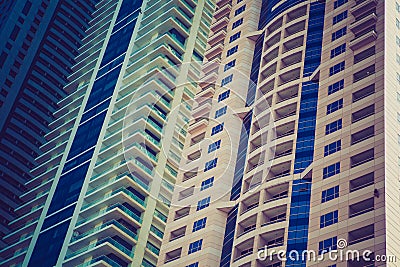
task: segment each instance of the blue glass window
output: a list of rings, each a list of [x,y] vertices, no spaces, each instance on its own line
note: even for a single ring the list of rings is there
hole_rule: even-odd
[[[230,96],[230,90],[227,90],[225,91],[220,94],[219,94],[218,98],[218,102],[220,102],[224,100]]]
[[[330,188],[326,190],[322,191],[321,203],[325,203],[326,202],[334,199],[339,197],[339,185],[336,186],[331,188]]]
[[[202,242],[203,240],[201,239],[199,240],[198,240],[192,243],[190,243],[189,247],[188,254],[192,254],[193,253],[201,250],[202,246]]]
[[[327,113],[326,113],[327,115],[332,113],[338,110],[343,108],[343,99],[338,99],[340,100],[335,101],[332,103],[327,105]]]
[[[243,18],[238,19],[240,20],[235,21],[232,25],[232,30],[243,24]]]
[[[233,74],[230,75],[222,79],[221,84],[221,86],[224,86],[229,83],[232,82],[233,78]]]
[[[331,50],[331,54],[330,58],[333,58],[345,52],[346,50],[346,45],[345,43]]]
[[[348,11],[347,10],[333,17],[333,25],[334,25],[342,21],[347,18],[348,14]]]
[[[336,82],[328,87],[328,95],[330,95],[334,93],[343,89],[344,87],[344,81],[343,79],[341,80],[337,82]]]
[[[197,262],[190,264],[185,267],[198,267],[199,265],[199,263]]]
[[[89,98],[85,107],[85,111],[89,110],[90,109],[109,97],[111,97],[113,92],[114,92],[114,88],[117,82],[118,77],[120,73],[121,67],[121,65],[120,65],[114,69],[110,72],[109,71],[106,75],[99,77],[101,78],[97,78],[93,85],[93,87],[90,93]]]
[[[227,106],[225,106],[219,109],[215,112],[215,118],[221,117],[222,115],[226,114],[227,110]]]
[[[323,228],[336,223],[338,222],[338,210],[331,212],[321,216],[320,219],[320,228]]]
[[[347,0],[337,0],[335,1],[334,2],[334,9],[335,9],[343,5],[349,1]]]
[[[323,241],[320,241],[319,244],[319,255],[324,254],[332,250],[337,250],[337,237],[335,236],[336,237],[329,238]]]
[[[342,129],[342,119],[340,119],[338,120],[328,124],[327,126],[326,124],[326,128],[325,133],[327,135],[334,132],[339,130]]]
[[[77,200],[81,191],[82,185],[84,181],[89,165],[89,163],[86,163],[66,173],[62,174],[59,180],[53,197],[50,206],[48,210],[48,215],[60,209],[69,205]]]
[[[222,124],[217,125],[212,128],[211,136],[216,134],[222,131],[223,131],[224,125],[224,123],[220,123]]]
[[[344,70],[345,68],[345,62],[343,62],[345,61],[341,62],[331,67],[330,68],[330,76],[334,75]]]
[[[338,162],[323,168],[323,179],[325,179],[340,173],[340,162]]]
[[[207,219],[206,217],[204,218],[203,218],[194,222],[192,232],[195,232],[201,229],[205,228]]]
[[[219,140],[213,143],[208,146],[208,153],[210,153],[220,148],[221,142],[221,140]]]
[[[204,172],[205,172],[216,167],[218,159],[219,158],[215,158],[205,163],[205,165]]]
[[[239,32],[236,33],[230,37],[229,42],[230,43],[231,43],[240,38],[241,34],[240,30]]]
[[[214,178],[215,177],[212,177],[207,179],[203,181],[202,180],[201,187],[200,191],[202,191],[213,186]]]
[[[224,68],[224,72],[230,69],[235,66],[236,60],[237,59],[235,59],[231,61],[226,64],[225,64]]]
[[[341,150],[341,140],[337,140],[339,141],[336,141],[330,144],[325,146],[324,149],[324,156],[327,156],[332,154],[336,152]]]
[[[332,41],[334,41],[338,39],[347,34],[347,27],[344,27],[338,30],[333,33],[332,34]]]
[[[240,7],[236,10],[235,11],[235,16],[239,15],[240,14],[245,11],[246,5],[244,5]]]
[[[125,53],[129,45],[136,22],[136,20],[126,25],[122,28],[115,32],[113,32],[108,43],[101,63],[101,67],[102,67],[114,60],[118,58],[117,62],[111,65],[115,66],[123,62],[123,57],[119,58],[119,56]]]
[[[238,50],[238,45],[235,46],[231,48],[227,51],[227,57],[228,57],[237,52]]]
[[[30,259],[29,266],[55,266],[66,235],[70,223],[70,219],[52,228],[47,231],[40,233]]]
[[[209,206],[210,201],[210,197],[208,197],[203,199],[199,201],[198,200],[197,208],[196,210],[198,211],[203,209]]]

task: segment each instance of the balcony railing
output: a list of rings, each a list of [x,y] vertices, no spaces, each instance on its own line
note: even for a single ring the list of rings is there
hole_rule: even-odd
[[[82,234],[72,238],[72,242],[79,240],[83,238],[101,230],[111,225],[113,225],[135,239],[136,241],[137,239],[137,235],[117,221],[113,219],[114,220],[109,221]]]
[[[66,260],[83,253],[100,245],[105,243],[109,243],[118,249],[122,252],[129,256],[133,256],[133,253],[128,249],[112,238],[111,237],[107,237],[105,238],[100,240],[93,244],[91,244],[83,248],[73,252],[69,253],[65,258]]]
[[[374,210],[374,207],[370,207],[368,208],[367,208],[363,210],[353,213],[349,215],[349,218],[352,218],[365,213],[369,212]]]
[[[283,218],[279,219],[271,221],[264,223],[260,226],[263,226],[261,227],[270,225],[281,222],[286,221],[286,218]]]
[[[151,224],[150,231],[152,232],[156,235],[162,239],[164,235],[164,233],[160,230],[154,226],[152,225]]]
[[[161,221],[166,222],[167,220],[167,216],[163,214],[157,210],[155,210],[154,215],[160,219]]]
[[[78,226],[90,220],[102,215],[107,212],[113,209],[118,208],[135,220],[139,223],[143,222],[142,221],[141,217],[131,211],[120,203],[117,203],[113,205],[90,216],[81,220],[77,222],[76,226]]]
[[[78,267],[86,267],[95,264],[95,263],[103,261],[108,264],[112,267],[122,267],[121,265],[116,262],[105,255],[103,255],[101,256],[96,258],[89,261],[83,263],[77,266]]]
[[[144,207],[146,206],[145,203],[145,201],[130,191],[126,188],[124,187],[122,187],[118,189],[109,193],[98,199],[97,199],[94,201],[85,205],[86,206],[82,206],[81,210],[84,210],[90,207],[95,205],[101,201],[117,194],[121,192],[123,192],[129,196],[134,200],[140,204]]]

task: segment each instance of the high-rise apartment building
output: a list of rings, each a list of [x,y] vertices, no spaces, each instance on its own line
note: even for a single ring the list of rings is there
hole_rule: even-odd
[[[400,259],[399,207],[400,139],[400,13],[400,2],[393,0],[336,0],[328,1],[306,0],[231,0],[219,0],[216,4],[207,44],[201,89],[195,96],[196,102],[192,111],[193,123],[189,126],[182,159],[182,169],[178,174],[159,259],[158,266],[182,266],[193,267],[214,266],[267,267],[290,266],[398,266]],[[371,251],[367,258],[392,257],[386,262],[350,257],[344,260],[331,261],[327,256],[323,262],[293,257],[284,261],[277,257],[263,257],[266,248],[277,251],[282,250],[287,257],[291,251],[301,254],[306,250],[314,250],[318,256],[327,251],[341,249],[345,242],[346,250]],[[248,84],[243,88],[243,76],[247,76]]]
[[[1,252],[3,259],[1,266],[87,266],[91,265],[120,266],[155,266],[161,244],[180,155],[186,135],[185,125],[190,114],[190,105],[182,105],[181,101],[192,99],[196,88],[192,81],[178,88],[174,85],[197,76],[198,70],[194,67],[177,67],[181,62],[202,61],[213,11],[216,5],[211,1],[174,0],[164,1],[103,0],[97,3],[82,45],[77,54],[67,85],[63,89],[68,94],[57,103],[59,107],[54,114],[55,119],[49,126],[51,131],[44,136],[49,141],[40,147],[45,153],[37,158],[38,164],[31,172],[32,178],[25,185],[28,191],[21,196],[23,203],[15,210],[20,216],[14,223],[16,230],[2,238],[10,245]],[[172,111],[177,112],[178,116],[166,117]]]
[[[30,170],[37,165],[35,158],[41,155],[40,146],[46,142],[44,135],[49,132],[48,124],[54,120],[52,114],[58,107],[57,102],[67,95],[63,88],[67,82],[67,78],[72,72],[71,68],[83,39],[94,8],[94,1],[88,0],[81,1],[65,0],[48,1],[5,0],[0,2],[0,115],[0,189],[2,196],[0,202],[0,239],[15,228],[13,221],[22,214],[14,211],[22,202],[19,197],[26,191],[25,183],[31,178]],[[0,249],[7,244],[0,240]]]

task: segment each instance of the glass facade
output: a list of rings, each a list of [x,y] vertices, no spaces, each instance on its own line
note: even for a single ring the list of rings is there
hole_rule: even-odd
[[[73,215],[75,204],[80,194],[87,172],[89,165],[89,161],[92,157],[94,151],[94,147],[97,143],[104,121],[110,98],[114,91],[115,86],[121,70],[121,65],[130,41],[142,1],[136,1],[124,0],[122,4],[110,38],[107,45],[105,55],[102,59],[100,68],[88,98],[81,121],[73,140],[72,145],[52,199],[44,222],[29,263],[29,266],[51,266],[55,265],[67,232],[71,216]],[[47,249],[49,243],[53,245],[51,250]],[[57,226],[46,230],[53,225]],[[61,222],[62,224],[56,225]]]

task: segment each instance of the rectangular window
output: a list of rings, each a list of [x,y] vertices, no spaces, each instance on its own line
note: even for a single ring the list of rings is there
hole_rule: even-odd
[[[349,1],[347,0],[337,0],[335,1],[334,2],[334,9],[335,9],[343,5]]]
[[[339,185],[334,187],[333,187],[326,190],[322,191],[322,194],[321,203],[325,203],[326,202],[334,199],[339,197]]]
[[[243,18],[238,19],[240,20],[235,21],[232,25],[232,30],[243,24]]]
[[[235,66],[236,60],[237,59],[235,59],[231,61],[226,64],[225,64],[224,68],[224,72],[230,69]]]
[[[332,34],[332,41],[334,41],[342,37],[347,34],[347,27],[344,27],[340,29],[333,33]]]
[[[220,94],[219,94],[218,98],[218,102],[220,102],[224,100],[230,96],[230,90],[227,90],[225,91]]]
[[[0,56],[0,68],[2,68],[8,56],[8,54],[4,51],[3,51]]]
[[[226,114],[227,110],[227,106],[225,106],[219,109],[215,112],[215,118],[221,117],[222,115]]]
[[[333,176],[340,173],[340,162],[338,162],[323,168],[323,179],[325,179]]]
[[[333,250],[337,250],[337,238],[336,236],[319,242],[319,255],[320,255],[324,254]]]
[[[238,45],[235,46],[231,48],[227,51],[227,57],[228,57],[237,52],[238,50]]]
[[[396,4],[396,8],[397,12],[399,12],[400,14],[400,5],[397,1]]]
[[[197,208],[196,210],[198,211],[203,209],[209,206],[210,201],[210,197],[205,198],[203,199],[198,201]]]
[[[341,140],[339,140],[337,141],[325,146],[324,149],[324,156],[327,156],[332,154],[341,150]]]
[[[340,119],[338,120],[328,124],[327,126],[326,124],[326,129],[325,134],[327,135],[334,132],[339,130],[342,129],[342,119]]]
[[[229,43],[231,43],[238,39],[239,37],[240,39],[241,33],[240,31],[236,33],[230,37],[230,39]]]
[[[338,110],[343,108],[343,99],[340,99],[332,103],[327,105],[327,113],[326,113],[327,115],[332,113]]]
[[[239,15],[240,14],[245,11],[246,5],[244,5],[240,7],[236,10],[235,11],[235,16]]]
[[[320,219],[320,228],[323,228],[336,223],[338,222],[338,210],[331,212],[321,216]]]
[[[399,48],[400,46],[400,39],[397,35],[396,37],[396,43]]]
[[[24,6],[22,12],[25,16],[27,15],[32,5],[32,2],[31,1],[27,1]]]
[[[205,228],[206,224],[206,222],[207,218],[205,218],[207,217],[203,218],[194,222],[192,232],[195,232],[201,229]]]
[[[210,153],[220,148],[221,140],[219,140],[213,143],[208,146],[208,153]]]
[[[205,172],[216,167],[218,159],[219,158],[215,158],[205,163],[205,165],[204,172]]]
[[[330,95],[334,93],[343,89],[344,87],[344,81],[343,79],[341,80],[337,82],[336,82],[328,87],[328,95]]]
[[[221,87],[224,86],[229,83],[232,82],[233,78],[233,74],[230,75],[222,79],[221,83]]]
[[[192,254],[193,253],[201,250],[202,246],[202,242],[203,240],[201,239],[199,240],[198,240],[192,243],[190,243],[189,247],[188,254]]]
[[[345,43],[331,50],[331,54],[330,58],[333,58],[345,52],[346,50],[346,45]]]
[[[13,31],[11,33],[9,38],[14,41],[15,41],[17,37],[19,32],[20,32],[20,27],[16,25],[15,24]]]
[[[342,21],[347,18],[348,14],[348,11],[347,10],[333,17],[333,25],[334,25]]]
[[[398,54],[396,54],[396,61],[399,65],[400,63],[400,55]]]
[[[198,267],[199,265],[199,263],[197,262],[190,264],[185,267]]]
[[[212,128],[211,136],[216,134],[222,131],[223,131],[224,125],[224,123],[220,123],[222,124],[217,125]]]
[[[331,67],[330,68],[330,76],[332,76],[344,70],[345,68],[345,61],[344,61],[342,62],[341,62]]]
[[[399,30],[400,28],[400,22],[398,18],[396,18],[396,26]]]
[[[215,177],[212,177],[207,179],[203,181],[202,180],[201,187],[200,191],[202,191],[213,186],[214,178]]]

